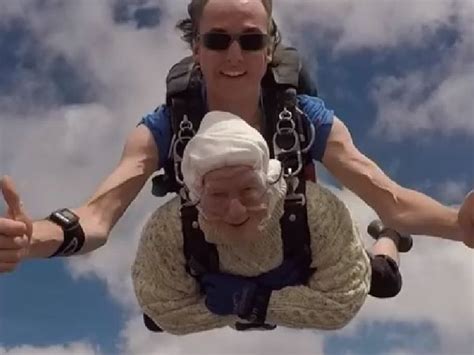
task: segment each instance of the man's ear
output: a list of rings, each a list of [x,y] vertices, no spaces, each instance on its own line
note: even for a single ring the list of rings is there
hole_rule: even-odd
[[[271,45],[267,47],[267,51],[266,55],[267,63],[271,63],[273,59],[273,46]]]
[[[198,64],[199,64],[200,60],[199,51],[199,44],[197,40],[193,40],[192,48],[193,58],[195,63]]]

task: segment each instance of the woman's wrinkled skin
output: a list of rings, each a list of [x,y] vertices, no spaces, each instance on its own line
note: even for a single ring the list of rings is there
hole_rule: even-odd
[[[205,226],[202,228],[210,230],[211,234],[217,233],[225,236],[229,240],[249,241],[255,239],[259,235],[263,222],[267,220],[270,213],[270,197],[273,192],[269,187],[265,177],[251,167],[243,166],[230,166],[211,171],[204,176],[203,187],[198,208]]]

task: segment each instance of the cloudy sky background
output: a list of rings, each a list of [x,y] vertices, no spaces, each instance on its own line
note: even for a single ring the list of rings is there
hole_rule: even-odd
[[[172,27],[185,13],[186,0],[72,0],[0,0],[0,174],[11,174],[32,217],[41,218],[57,207],[80,205],[118,162],[125,137],[142,116],[164,100],[166,74],[171,65],[189,52]],[[370,297],[357,318],[345,329],[335,332],[293,331],[281,328],[273,332],[240,334],[226,329],[182,338],[145,331],[133,294],[129,272],[142,224],[160,201],[151,196],[149,183],[116,227],[106,247],[90,255],[74,259],[26,262],[13,274],[0,276],[0,353],[9,355],[38,354],[219,354],[473,354],[474,344],[474,252],[457,243],[419,236],[412,252],[402,258],[404,289],[396,299],[382,301]],[[287,42],[296,45],[307,60],[327,105],[348,125],[359,148],[376,161],[391,176],[404,185],[424,192],[447,204],[456,205],[474,184],[474,6],[472,0],[357,1],[275,0],[275,16]],[[363,228],[375,214],[350,192],[341,188],[320,168],[320,176],[348,205]]]

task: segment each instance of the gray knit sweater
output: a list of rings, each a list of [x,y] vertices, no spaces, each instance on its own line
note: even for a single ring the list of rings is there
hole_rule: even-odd
[[[311,266],[317,268],[306,286],[291,286],[272,292],[267,313],[267,322],[293,328],[337,329],[343,327],[356,315],[368,295],[371,273],[370,262],[364,248],[358,231],[347,208],[333,193],[317,184],[307,183],[307,205],[313,260]],[[144,227],[132,270],[132,278],[137,299],[143,311],[157,323],[163,330],[173,334],[182,335],[232,325],[239,319],[235,316],[218,316],[208,311],[196,280],[186,272],[183,250],[183,241],[179,211],[180,202],[177,197],[156,209]],[[246,276],[255,276],[272,269],[280,264],[283,258],[279,219],[282,213],[283,196],[279,196],[279,207],[266,228],[263,238],[251,245],[227,245],[206,235],[206,239],[217,244],[221,271]]]

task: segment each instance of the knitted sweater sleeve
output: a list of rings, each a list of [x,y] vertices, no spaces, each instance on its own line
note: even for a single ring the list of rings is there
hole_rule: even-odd
[[[204,297],[200,294],[198,282],[185,271],[185,260],[183,252],[183,239],[181,235],[181,224],[178,214],[178,204],[173,201],[159,208],[151,217],[144,226],[134,262],[132,266],[132,279],[135,292],[138,302],[144,313],[165,331],[176,335],[180,335],[213,329],[229,325],[235,322],[235,318],[215,315],[209,312],[204,303]]]
[[[311,238],[312,260],[312,266],[317,269],[310,279],[307,285],[288,287],[273,292],[269,304],[267,315],[267,321],[289,327],[300,328],[335,329],[341,328],[351,321],[363,304],[369,291],[371,272],[369,259],[361,241],[358,230],[353,221],[349,212],[344,203],[329,191],[317,185],[308,185],[308,216]]]

